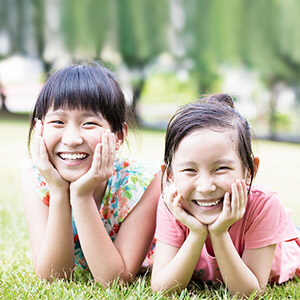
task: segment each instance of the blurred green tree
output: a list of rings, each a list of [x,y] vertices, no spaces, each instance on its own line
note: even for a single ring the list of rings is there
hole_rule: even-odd
[[[92,57],[96,59],[100,57],[101,52],[105,43],[112,24],[112,20],[111,16],[112,12],[111,1],[103,0],[66,0],[61,2],[60,1],[61,9],[61,31],[67,50],[71,54],[74,59],[85,57]]]
[[[243,32],[240,36],[240,56],[242,61],[249,67],[258,71],[261,78],[270,92],[269,109],[269,134],[271,138],[276,139],[278,118],[277,97],[279,84],[284,83],[289,86],[298,84],[300,77],[300,33],[298,29],[300,25],[300,20],[298,16],[300,9],[300,2],[296,0],[283,1],[271,0],[259,1],[261,0],[255,0],[251,1],[244,1],[243,6],[242,17],[240,23]]]
[[[156,57],[163,52],[168,50],[167,32],[169,23],[169,13],[168,0],[162,0],[158,1],[148,0],[139,1],[131,0],[121,0],[116,2],[117,6],[117,42],[120,53],[126,65],[136,74],[132,82],[133,91],[132,108],[137,122],[140,122],[136,112],[136,105],[140,97],[146,79],[144,68]]]
[[[218,39],[220,36],[220,29],[219,25],[220,19],[215,17],[218,13],[219,9],[218,5],[222,5],[222,2],[218,2],[216,6],[216,1],[194,0],[182,1],[185,17],[184,35],[185,49],[185,56],[191,59],[194,63],[194,67],[192,70],[194,74],[198,79],[199,85],[199,91],[201,94],[206,93],[210,93],[214,90],[214,86],[219,79],[218,70],[218,64],[221,53],[220,52],[220,47],[218,43]]]

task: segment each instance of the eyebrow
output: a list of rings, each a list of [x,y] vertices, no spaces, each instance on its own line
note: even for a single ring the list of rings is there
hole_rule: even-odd
[[[180,167],[190,165],[188,166],[192,165],[196,165],[196,163],[191,161],[182,161],[184,162],[180,162],[176,165]]]
[[[101,113],[97,113],[88,111],[84,111],[82,114],[83,117],[97,117],[101,119],[102,120],[104,120],[104,118]],[[48,112],[45,117],[49,116],[52,117],[50,116],[61,115],[68,115],[69,113],[70,112],[66,112],[63,110],[57,109],[59,110],[51,111],[53,112]]]
[[[217,160],[212,163],[216,165],[223,164],[234,164],[235,162],[235,160],[231,159],[219,159],[221,160]],[[176,165],[180,167],[189,166],[193,166],[198,164],[192,161],[182,161],[184,162],[180,162]]]
[[[220,159],[222,160],[218,160],[213,163],[217,164],[231,164],[235,163],[235,160],[231,159]]]

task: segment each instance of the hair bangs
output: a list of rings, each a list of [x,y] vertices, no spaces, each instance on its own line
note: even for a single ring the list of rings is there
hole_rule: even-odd
[[[51,93],[50,97],[47,97],[50,102],[49,108],[51,107],[55,110],[62,108],[63,109],[69,109],[71,110],[78,109],[103,113],[103,110],[107,103],[107,98],[103,95],[102,90],[100,84],[101,81],[96,79],[87,69],[82,66],[72,66],[69,70],[59,73],[57,80],[55,80],[53,85],[50,89]]]

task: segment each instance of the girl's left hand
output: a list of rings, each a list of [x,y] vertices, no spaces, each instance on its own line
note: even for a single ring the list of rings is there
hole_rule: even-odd
[[[77,196],[91,196],[97,187],[106,182],[113,173],[114,168],[115,152],[115,135],[109,130],[107,130],[103,133],[101,143],[97,144],[94,151],[93,160],[90,168],[88,172],[75,181],[70,184],[70,188],[71,194],[75,192]]]
[[[221,213],[215,222],[208,226],[208,232],[215,234],[221,234],[228,231],[229,227],[239,220],[244,214],[246,206],[247,200],[247,188],[244,180],[236,180],[231,186],[231,195],[227,192],[225,193],[223,205],[223,209]]]

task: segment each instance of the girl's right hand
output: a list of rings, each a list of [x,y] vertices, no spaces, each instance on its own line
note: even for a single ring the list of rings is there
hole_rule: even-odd
[[[43,137],[43,125],[41,120],[37,120],[35,127],[34,138],[33,142],[32,155],[32,159],[34,164],[38,169],[46,181],[51,192],[57,190],[57,189],[61,190],[68,191],[69,187],[69,183],[61,177],[61,176],[55,168],[50,161],[45,143]]]
[[[163,195],[163,199],[165,204],[169,210],[179,222],[180,222],[190,229],[190,231],[198,235],[208,234],[208,230],[207,225],[203,224],[192,215],[187,212],[182,206],[180,202],[182,199],[182,197],[179,192],[178,192],[174,183],[171,183],[171,184],[164,188]]]

